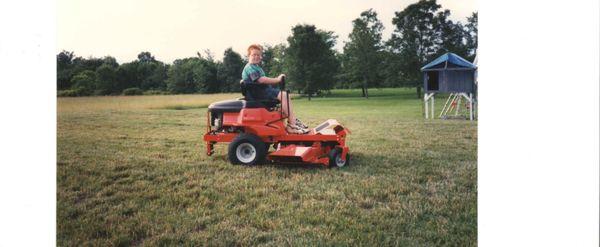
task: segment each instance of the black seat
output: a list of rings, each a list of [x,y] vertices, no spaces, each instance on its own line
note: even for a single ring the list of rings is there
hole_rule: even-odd
[[[239,99],[233,100],[226,100],[213,103],[209,105],[208,110],[211,112],[238,112],[245,108],[264,108],[271,109],[277,106],[281,102],[277,99],[253,99],[251,91],[258,90],[260,89],[261,84],[246,84],[242,81],[240,82],[242,93],[244,97]]]
[[[249,83],[245,83],[241,79],[240,84],[242,95],[244,96],[243,100],[247,101],[247,108],[258,108],[262,107],[271,108],[275,107],[281,102],[277,99],[259,98],[253,97],[256,95],[260,95],[259,90],[262,91],[266,85],[262,84]]]
[[[268,108],[266,105],[259,101],[249,101],[241,99],[237,99],[233,100],[227,100],[216,102],[213,103],[208,106],[208,110],[211,112],[238,112],[245,108]]]

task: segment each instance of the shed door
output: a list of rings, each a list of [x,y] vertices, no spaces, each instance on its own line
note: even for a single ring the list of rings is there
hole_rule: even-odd
[[[428,72],[427,73],[427,91],[438,91],[439,89],[439,72],[437,71],[430,71]]]

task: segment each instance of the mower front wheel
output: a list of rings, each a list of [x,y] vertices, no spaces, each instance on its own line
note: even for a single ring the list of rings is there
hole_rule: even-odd
[[[330,151],[328,156],[329,158],[329,167],[331,168],[336,167],[340,168],[348,165],[349,163],[349,154],[346,154],[345,160],[342,160],[342,151],[336,148],[335,148]]]
[[[267,152],[265,143],[257,136],[252,134],[240,133],[230,144],[228,150],[228,159],[232,164],[253,165],[263,162],[266,156],[266,152]]]

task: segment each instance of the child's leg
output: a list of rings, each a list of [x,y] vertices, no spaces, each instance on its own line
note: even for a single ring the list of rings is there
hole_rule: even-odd
[[[287,96],[287,92],[283,91],[280,91],[278,97],[279,99],[282,104],[282,109],[283,107],[284,114],[288,116],[288,123],[292,124],[293,125],[295,123],[296,119],[294,115],[293,114],[293,110],[291,102],[291,99],[289,102],[289,111],[288,113],[288,108],[287,103],[288,105]]]

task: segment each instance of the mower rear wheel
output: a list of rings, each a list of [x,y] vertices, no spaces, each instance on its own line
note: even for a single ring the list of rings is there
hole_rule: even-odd
[[[346,154],[345,160],[342,160],[342,151],[336,148],[333,148],[329,153],[329,167],[331,168],[336,167],[340,168],[345,166],[349,164],[349,154]]]
[[[263,162],[266,156],[266,146],[264,142],[257,136],[252,134],[240,133],[230,144],[228,150],[228,159],[232,164],[253,165]]]

